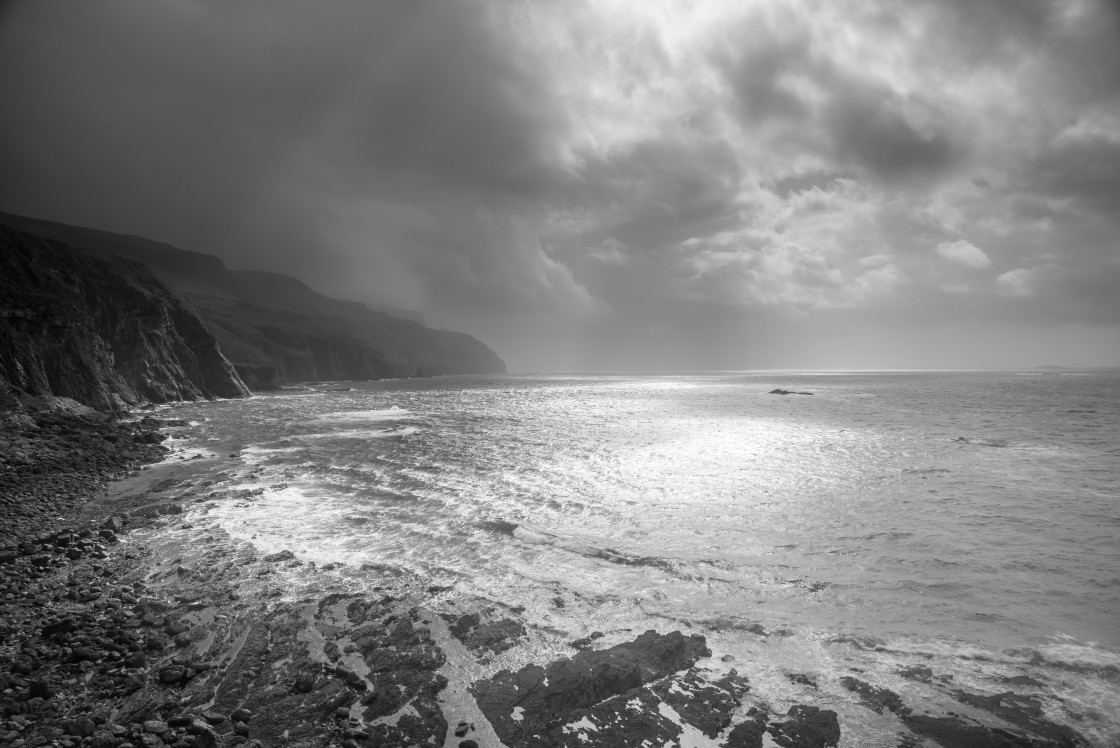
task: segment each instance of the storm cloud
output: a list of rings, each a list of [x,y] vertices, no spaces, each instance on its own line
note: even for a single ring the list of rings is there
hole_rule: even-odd
[[[423,311],[431,324],[470,332],[495,348],[514,369],[635,368],[682,369],[778,366],[992,366],[1052,363],[1120,364],[1120,13],[1106,0],[889,2],[515,3],[502,0],[310,3],[293,1],[109,0],[98,4],[24,0],[0,8],[0,210],[140,235],[220,256],[232,267],[270,269],[298,276],[327,294]]]

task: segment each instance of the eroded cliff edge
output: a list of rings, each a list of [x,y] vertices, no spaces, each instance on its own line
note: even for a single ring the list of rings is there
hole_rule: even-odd
[[[97,409],[118,412],[137,405],[184,400],[247,396],[250,392],[197,314],[140,263],[113,256],[100,256],[0,225],[0,386],[10,397],[51,395],[67,397]]]

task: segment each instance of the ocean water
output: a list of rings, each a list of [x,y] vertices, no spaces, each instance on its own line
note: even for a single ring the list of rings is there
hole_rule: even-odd
[[[555,656],[563,642],[600,630],[609,644],[650,628],[704,633],[718,659],[728,654],[775,710],[800,701],[838,710],[847,745],[897,745],[898,719],[862,708],[836,681],[849,674],[895,690],[916,710],[970,712],[949,695],[953,688],[988,694],[1013,690],[1040,698],[1047,717],[1070,725],[1101,747],[1120,743],[1120,371],[1000,372],[761,372],[644,376],[535,376],[463,377],[334,384],[309,391],[168,408],[167,415],[193,421],[172,459],[214,455],[197,463],[214,483],[207,490],[253,488],[252,500],[215,502],[206,520],[268,552],[287,548],[305,560],[399,570],[468,595],[523,609],[538,646],[513,657]],[[942,681],[926,684],[904,679],[899,669],[926,666]],[[794,672],[811,676],[820,691],[790,681]],[[775,388],[813,392],[813,396],[767,394]]]

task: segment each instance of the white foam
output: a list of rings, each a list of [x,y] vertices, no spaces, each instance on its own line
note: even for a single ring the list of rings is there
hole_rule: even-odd
[[[180,448],[175,448],[169,453],[157,464],[176,463],[193,459],[211,459],[221,456],[210,450],[199,447],[182,447]]]
[[[397,420],[414,415],[412,411],[396,406],[383,409],[340,411],[328,413],[317,416],[315,420],[337,422],[351,422],[356,421],[360,422],[390,420]]]
[[[1046,661],[1059,665],[1076,668],[1091,669],[1103,669],[1107,668],[1120,670],[1120,653],[1102,648],[1093,642],[1085,643],[1079,642],[1070,638],[1063,637],[1059,642],[1047,646],[1039,647],[1039,651]]]
[[[276,455],[291,454],[305,450],[306,446],[276,447],[249,446],[242,449],[240,453],[242,460],[251,465],[256,465]]]
[[[421,429],[415,426],[406,426],[384,429],[346,429],[334,432],[324,432],[302,435],[298,438],[309,440],[318,440],[340,438],[366,439],[371,438],[386,438],[406,436],[416,433]]]
[[[523,542],[534,545],[546,545],[554,543],[556,539],[554,536],[550,536],[546,534],[534,531],[520,525],[513,530],[513,536]]]

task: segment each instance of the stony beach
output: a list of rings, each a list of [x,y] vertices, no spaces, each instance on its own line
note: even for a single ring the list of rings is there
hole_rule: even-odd
[[[534,635],[516,608],[467,597],[385,567],[315,566],[286,551],[266,555],[205,521],[207,508],[223,501],[253,501],[251,492],[213,492],[202,475],[222,469],[220,460],[163,460],[185,423],[147,418],[117,422],[83,408],[6,416],[0,440],[0,745],[111,748],[207,747],[242,744],[268,746],[604,746],[673,745],[805,748],[859,744],[843,738],[835,712],[807,701],[778,712],[751,690],[750,663],[718,661],[698,633],[639,631],[561,643],[547,662],[519,661],[517,648]],[[1000,695],[955,692],[962,713],[927,713],[890,691],[850,676],[842,684],[867,710],[898,716],[897,746],[1000,746],[1030,748],[1088,745],[1073,729],[1048,721],[1035,701],[1010,690]],[[903,676],[936,685],[939,674],[919,668]],[[968,717],[969,712],[989,714],[987,722]],[[817,686],[801,675],[807,694]]]

